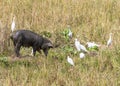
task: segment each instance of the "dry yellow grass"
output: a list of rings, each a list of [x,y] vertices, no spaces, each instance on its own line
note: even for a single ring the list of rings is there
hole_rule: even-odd
[[[120,84],[120,46],[120,8],[120,0],[0,0],[0,53],[0,58],[4,58],[6,57],[8,58],[7,62],[5,59],[0,60],[0,86],[119,86]],[[28,57],[13,61],[11,57],[13,53],[13,46],[9,40],[9,36],[11,32],[11,28],[10,30],[13,15],[16,17],[16,30],[21,29],[26,29],[31,30],[37,33],[41,33],[42,31],[46,31],[51,33],[52,35],[51,39],[53,43],[55,43],[55,39],[57,35],[55,34],[59,33],[67,28],[67,25],[70,25],[74,34],[74,36],[70,45],[74,46],[74,39],[77,38],[84,44],[88,41],[94,41],[102,45],[96,56],[87,55],[85,59],[78,58],[78,55],[74,55],[68,52],[64,52],[60,47],[50,50],[47,60],[44,55],[39,54],[35,57]],[[113,34],[113,45],[109,48],[105,47],[110,32],[114,33]],[[73,67],[68,64],[66,60],[67,55],[70,55],[73,59],[76,65]],[[25,49],[22,49],[21,54],[26,55]],[[29,48],[27,55],[31,50]],[[62,40],[60,37],[58,40]],[[69,42],[66,43],[69,44]],[[60,44],[63,45],[65,44]]]

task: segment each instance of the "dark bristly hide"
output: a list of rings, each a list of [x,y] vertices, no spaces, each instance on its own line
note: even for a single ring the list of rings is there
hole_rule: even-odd
[[[33,55],[35,56],[36,51],[40,52],[40,50],[44,50],[43,51],[46,57],[48,53],[48,50],[51,48],[53,48],[53,46],[50,40],[48,40],[48,39],[41,36],[36,33],[33,32],[28,30],[18,30],[14,32],[10,35],[10,36],[13,42],[16,55],[18,58],[20,55],[20,53],[19,53],[21,46],[26,47],[32,47],[33,49]]]

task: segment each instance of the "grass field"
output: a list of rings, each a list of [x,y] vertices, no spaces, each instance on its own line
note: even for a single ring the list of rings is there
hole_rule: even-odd
[[[0,58],[0,86],[119,86],[120,84],[120,36],[120,0],[0,0]],[[50,50],[47,59],[42,52],[42,54],[36,53],[38,54],[34,57],[28,55],[31,53],[31,48],[22,48],[20,52],[23,58],[19,59],[15,58],[14,52],[14,48],[11,40],[9,40],[9,36],[11,32],[11,25],[13,16],[15,16],[16,30],[21,29],[25,29],[30,30],[43,35],[47,37],[51,40],[54,45],[59,45],[59,46]],[[84,46],[88,41],[94,41],[102,46],[97,51],[93,52],[97,55],[87,54],[86,53],[86,57],[82,59],[79,58],[79,54],[74,45],[74,41],[76,37]],[[63,34],[69,24],[73,33],[72,39],[68,40]],[[113,39],[111,47],[106,47],[106,44],[109,37],[109,32],[112,32],[112,39]],[[73,60],[76,66],[71,66],[67,61],[68,54]]]

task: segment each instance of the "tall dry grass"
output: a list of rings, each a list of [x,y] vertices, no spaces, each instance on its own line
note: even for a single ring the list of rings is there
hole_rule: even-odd
[[[67,28],[67,25],[70,25],[74,34],[73,40],[77,37],[84,45],[88,41],[95,41],[103,46],[97,54],[97,56],[88,56],[84,59],[78,58],[78,55],[72,55],[69,53],[64,52],[61,48],[53,49],[51,50],[49,55],[47,59],[42,55],[38,54],[36,58],[24,58],[19,61],[11,61],[1,60],[0,65],[1,63],[0,70],[0,85],[3,86],[60,86],[107,86],[120,86],[120,61],[119,57],[120,51],[120,37],[119,39],[120,33],[120,0],[0,0],[0,47],[1,57],[10,57],[13,53],[13,47],[11,41],[9,40],[9,36],[12,30],[10,29],[13,16],[17,17],[15,21],[16,23],[16,30],[21,29],[26,29],[31,30],[37,33],[41,33],[43,31],[47,31],[53,34],[51,38],[54,44],[56,36],[59,32]],[[113,34],[113,43],[111,48],[104,47],[111,31]],[[66,61],[66,56],[70,54],[75,62],[75,66],[73,67],[69,65]],[[24,50],[20,53],[24,54],[25,52]],[[59,37],[58,40],[62,40]],[[73,47],[74,45],[73,41],[72,43]]]

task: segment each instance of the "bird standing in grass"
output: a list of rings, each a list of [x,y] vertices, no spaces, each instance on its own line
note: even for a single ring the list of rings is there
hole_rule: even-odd
[[[32,48],[31,56],[35,56],[33,54],[33,50]]]
[[[107,42],[107,47],[109,47],[112,43],[112,33],[110,33],[109,36],[109,40]]]
[[[85,54],[81,52],[80,55],[79,53],[80,58],[84,58],[85,56]]]
[[[81,44],[80,45],[80,49],[84,52],[88,52],[86,48],[86,47]]]
[[[74,66],[74,61],[73,63],[72,57],[71,59],[68,55],[67,59],[68,63],[69,63]]]
[[[86,48],[84,48],[86,47],[81,44],[80,43],[76,38],[75,41],[75,46],[78,51],[88,52]]]
[[[76,37],[75,42],[75,46],[78,51],[80,51],[81,50],[80,45],[80,43],[77,39]]]
[[[11,26],[11,31],[13,32],[15,29],[15,17],[14,15]]]
[[[100,45],[99,45],[94,42],[87,42],[88,48],[91,48],[97,46],[95,47],[100,47]]]
[[[72,38],[72,32],[70,28],[70,26],[68,26],[68,34],[69,38]]]

